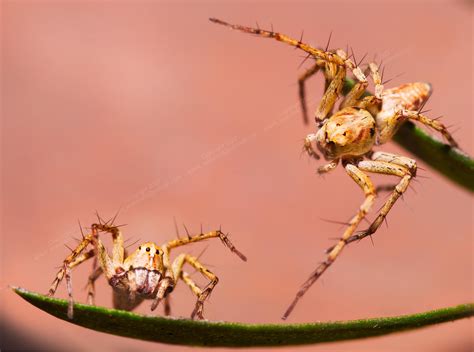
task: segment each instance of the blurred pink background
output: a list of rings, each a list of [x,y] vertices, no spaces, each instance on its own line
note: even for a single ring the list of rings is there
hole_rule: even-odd
[[[280,43],[244,35],[210,23],[208,17],[220,18],[234,23],[271,28],[298,38],[304,29],[304,40],[322,47],[333,30],[332,47],[352,46],[358,56],[385,58],[387,78],[398,76],[387,87],[415,81],[431,81],[435,92],[427,106],[432,117],[442,115],[465,151],[472,154],[472,6],[470,2],[405,2],[385,4],[370,1],[325,3],[248,3],[82,2],[2,1],[2,154],[1,315],[4,322],[32,340],[37,348],[71,350],[150,350],[177,351],[189,348],[156,344],[113,336],[74,326],[48,315],[23,301],[7,288],[14,285],[45,293],[62,261],[79,233],[77,219],[88,225],[95,221],[94,210],[109,218],[121,207],[119,222],[128,224],[123,230],[127,239],[162,243],[175,236],[173,217],[196,233],[201,222],[208,231],[222,224],[236,245],[250,260],[244,264],[217,241],[185,249],[196,255],[209,246],[202,258],[221,279],[205,309],[207,319],[247,322],[277,322],[299,287],[344,228],[322,219],[345,221],[353,215],[364,196],[341,168],[323,178],[314,173],[319,164],[300,155],[302,139],[315,128],[303,126],[297,98],[296,81],[302,54]],[[374,237],[375,247],[368,240],[351,246],[299,303],[288,322],[340,320],[413,313],[472,301],[473,293],[473,205],[471,195],[421,163],[421,176],[388,216],[389,228],[383,226]],[[324,351],[426,351],[471,350],[473,345],[473,320],[465,320],[420,330],[373,339],[304,347],[300,350]],[[173,314],[188,317],[196,300],[183,284],[172,294]],[[75,299],[85,303],[85,285],[90,263],[73,272]],[[98,304],[111,307],[111,292],[104,279],[98,283]],[[321,76],[308,84],[312,111],[321,95]],[[410,155],[391,142],[379,149]],[[393,177],[372,177],[377,184],[393,183]],[[151,315],[148,301],[137,311]],[[66,297],[63,284],[56,296]],[[382,194],[375,210],[386,196]]]

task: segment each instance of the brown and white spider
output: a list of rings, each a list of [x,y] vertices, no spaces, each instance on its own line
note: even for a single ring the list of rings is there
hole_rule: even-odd
[[[88,304],[94,305],[95,282],[103,272],[113,289],[113,305],[115,309],[132,310],[145,299],[152,299],[151,311],[155,310],[161,300],[165,299],[165,314],[169,316],[170,310],[168,299],[168,294],[173,291],[179,280],[183,281],[197,297],[197,301],[190,318],[203,319],[203,305],[218,282],[218,278],[194,257],[188,254],[180,254],[171,264],[170,257],[170,251],[174,248],[212,238],[219,238],[229,249],[246,262],[246,257],[234,247],[226,235],[220,230],[213,231],[183,238],[178,238],[159,246],[152,242],[146,242],[139,246],[137,250],[127,257],[124,247],[124,241],[119,227],[113,225],[113,221],[92,224],[90,234],[84,235],[82,240],[72,252],[64,261],[49,290],[48,295],[53,296],[61,280],[65,277],[69,299],[68,310],[68,318],[73,319],[73,298],[72,293],[71,270],[88,259],[97,257],[100,265],[95,267],[88,279]],[[201,289],[182,268],[186,262],[211,281],[206,287]],[[99,232],[106,232],[112,234],[113,246],[112,257],[108,255],[107,251],[99,237]]]
[[[374,146],[383,144],[390,140],[405,121],[410,119],[421,123],[441,133],[453,148],[458,146],[444,125],[433,119],[428,118],[420,112],[432,92],[429,83],[410,83],[384,91],[378,64],[369,63],[368,68],[375,86],[375,94],[371,96],[363,96],[369,83],[362,69],[341,49],[333,51],[321,50],[277,32],[230,24],[211,17],[210,21],[244,32],[267,38],[272,38],[300,49],[315,60],[314,65],[299,77],[300,98],[304,117],[307,122],[304,85],[305,81],[321,69],[325,75],[326,87],[324,94],[315,113],[316,124],[319,129],[316,133],[308,135],[305,140],[304,148],[310,156],[319,159],[318,155],[313,147],[314,142],[328,163],[317,169],[319,174],[326,173],[336,168],[340,160],[348,175],[364,190],[365,198],[357,213],[350,221],[347,228],[335,246],[327,250],[327,259],[318,266],[299,290],[282,318],[286,319],[291,313],[298,301],[313,284],[333,263],[347,244],[362,239],[375,233],[396,201],[406,190],[412,178],[416,176],[416,160],[384,152],[372,152]],[[398,176],[400,180],[368,229],[358,234],[353,233],[370,210],[376,198],[376,189],[366,172]],[[339,105],[339,110],[332,114],[333,107],[341,94],[348,70],[356,77],[356,83]]]

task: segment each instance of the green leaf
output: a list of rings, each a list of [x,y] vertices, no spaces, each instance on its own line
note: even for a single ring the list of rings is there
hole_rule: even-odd
[[[408,120],[402,126],[393,139],[403,147],[448,178],[459,185],[473,192],[474,190],[474,160],[468,155],[459,149],[451,147],[435,137],[429,134]],[[351,79],[346,79],[343,94],[346,95],[353,86],[355,82]],[[367,91],[364,95],[371,95]]]
[[[35,306],[54,316],[72,323],[98,331],[128,337],[164,343],[183,345],[220,347],[238,347],[277,346],[310,344],[370,337],[408,330],[474,316],[474,303],[455,306],[417,314],[394,317],[374,318],[350,321],[300,324],[251,324],[222,322],[200,321],[152,316],[143,316],[130,312],[80,304],[74,304],[74,320],[67,319],[67,301],[46,296],[19,288],[13,288],[16,293]]]

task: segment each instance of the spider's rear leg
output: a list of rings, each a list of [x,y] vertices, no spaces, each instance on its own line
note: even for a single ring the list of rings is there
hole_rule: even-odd
[[[443,136],[449,143],[453,147],[458,147],[458,143],[457,143],[449,132],[446,126],[437,120],[431,119],[417,111],[404,110],[397,112],[397,116],[402,116],[409,119],[417,121],[437,131],[443,135]]]
[[[215,275],[200,263],[197,258],[187,254],[182,254],[176,258],[172,265],[173,274],[176,280],[181,279],[189,286],[192,291],[198,298],[196,305],[191,315],[192,320],[196,317],[201,320],[204,319],[203,314],[203,306],[206,299],[208,298],[212,291],[219,281],[216,275]],[[186,262],[197,270],[211,282],[202,290],[190,277],[187,273],[183,271],[183,267]]]
[[[103,273],[102,267],[98,266],[97,267],[95,263],[93,270],[89,276],[88,278],[87,289],[87,301],[89,305],[95,305],[95,282]]]
[[[349,175],[362,189],[365,195],[365,199],[360,207],[358,212],[350,221],[348,227],[338,242],[329,253],[326,260],[320,264],[301,287],[293,301],[283,315],[282,319],[285,319],[289,316],[299,300],[314,283],[331,265],[339,255],[345,246],[348,240],[353,234],[359,224],[369,211],[372,206],[376,196],[374,185],[368,176],[357,167],[349,162],[345,167],[346,171]]]

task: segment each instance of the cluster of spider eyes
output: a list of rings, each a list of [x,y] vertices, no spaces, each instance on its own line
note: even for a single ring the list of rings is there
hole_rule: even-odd
[[[147,252],[151,252],[149,251],[151,250],[150,247],[146,247],[145,251],[146,250]],[[158,255],[160,255],[160,251],[158,248],[156,251],[157,256]],[[140,245],[138,249],[141,250],[142,248]]]

